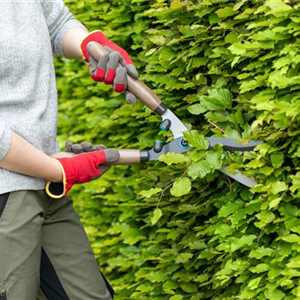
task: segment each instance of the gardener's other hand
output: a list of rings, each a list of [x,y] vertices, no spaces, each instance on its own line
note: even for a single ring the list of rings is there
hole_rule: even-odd
[[[91,76],[94,81],[102,81],[106,84],[113,84],[115,91],[119,93],[125,92],[125,96],[128,103],[134,104],[136,101],[136,97],[130,91],[126,90],[127,86],[127,73],[137,80],[138,76],[138,73],[135,66],[127,52],[122,48],[110,40],[100,31],[95,31],[88,35],[83,41],[81,45],[81,48],[85,61],[89,63],[89,68]],[[98,63],[88,52],[87,47],[88,43],[93,41],[100,44],[105,47],[108,52],[107,54],[101,56],[101,57]]]
[[[69,158],[56,158],[61,168],[63,176],[63,183],[58,183],[48,182],[46,186],[46,190],[47,194],[53,198],[60,198],[67,195],[68,191],[72,188],[74,184],[84,183],[98,178],[107,170],[106,166],[102,166],[107,162],[114,162],[118,160],[120,156],[119,151],[112,149],[106,149],[104,150],[100,150],[79,154],[73,157]]]

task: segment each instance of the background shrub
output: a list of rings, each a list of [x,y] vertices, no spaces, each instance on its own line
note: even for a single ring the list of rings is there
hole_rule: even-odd
[[[208,299],[300,299],[299,270],[300,229],[299,190],[300,186],[299,159],[300,154],[299,121],[300,112],[299,39],[300,6],[297,1],[270,0],[252,1],[205,0],[201,1],[146,1],[142,0],[124,1],[67,1],[67,5],[76,17],[84,23],[89,30],[102,29],[108,37],[128,50],[139,70],[141,79],[185,122],[190,131],[186,138],[195,146],[187,155],[170,155],[157,162],[128,166],[115,166],[100,180],[76,188],[72,195],[101,267],[115,287],[117,299],[191,300]],[[158,131],[159,117],[139,103],[135,107],[125,103],[124,96],[114,93],[110,86],[92,83],[83,61],[56,60],[59,99],[59,140],[62,147],[67,139],[77,142],[90,141],[116,148],[151,148],[156,137],[167,141],[171,138],[169,134]],[[217,146],[213,151],[207,151],[204,136],[249,138],[266,141],[256,151],[245,153],[230,153]],[[251,190],[232,180],[218,171],[222,164],[229,164],[229,170],[239,169],[260,183]]]

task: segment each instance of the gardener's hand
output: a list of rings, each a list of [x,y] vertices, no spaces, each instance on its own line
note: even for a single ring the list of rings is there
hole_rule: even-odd
[[[72,152],[76,154],[86,153],[87,152],[91,152],[99,150],[103,150],[107,148],[106,146],[101,144],[99,145],[94,145],[91,143],[87,142],[83,142],[79,144],[74,144],[73,142],[69,141],[67,141],[65,145],[65,151],[68,152]]]
[[[115,91],[119,93],[125,92],[126,101],[133,104],[136,102],[136,97],[130,92],[126,90],[127,86],[127,79],[126,75],[127,73],[137,80],[138,76],[138,73],[131,59],[126,51],[111,41],[100,31],[95,31],[88,35],[83,41],[81,45],[81,48],[85,61],[89,62],[89,67],[91,76],[94,81],[102,81],[106,84],[113,84]],[[92,41],[100,44],[105,47],[108,53],[102,56],[98,63],[93,57],[89,55],[87,48],[88,43]],[[118,66],[120,62],[121,66]]]
[[[94,146],[92,143],[87,142],[83,142],[79,144],[74,144],[73,142],[69,141],[67,141],[65,147],[66,152],[71,152],[75,154],[78,154],[102,150],[106,149],[106,146],[102,145],[102,144]],[[110,166],[106,165],[102,165],[98,167],[101,170],[102,174],[102,175],[109,170]]]
[[[98,178],[107,170],[107,166],[103,166],[104,163],[109,162],[114,162],[118,160],[120,156],[118,151],[113,149],[107,149],[103,150],[98,150],[90,152],[79,154],[73,157],[69,158],[56,158],[61,168],[63,176],[63,183],[58,183],[48,182],[46,186],[46,190],[47,194],[53,198],[60,198],[67,195],[68,191],[72,188],[74,184],[89,182],[90,181]]]

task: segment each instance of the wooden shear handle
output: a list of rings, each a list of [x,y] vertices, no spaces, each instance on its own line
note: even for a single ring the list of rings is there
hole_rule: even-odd
[[[119,160],[115,162],[106,163],[103,165],[123,165],[139,163],[141,162],[141,152],[140,150],[132,149],[120,149],[122,150],[118,150],[120,155],[120,156]],[[79,154],[75,154],[72,152],[54,152],[56,153],[51,153],[50,156],[56,158],[62,158],[66,157],[69,158]]]

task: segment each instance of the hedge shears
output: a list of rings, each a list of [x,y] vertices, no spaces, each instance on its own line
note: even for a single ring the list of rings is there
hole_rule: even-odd
[[[151,110],[161,116],[162,120],[160,125],[160,129],[166,131],[171,131],[174,139],[170,142],[165,144],[162,141],[156,140],[151,150],[123,149],[118,149],[120,156],[119,160],[113,163],[106,163],[110,165],[120,165],[137,163],[157,160],[161,155],[169,153],[185,153],[191,148],[188,143],[184,138],[183,132],[188,130],[181,120],[167,107],[149,87],[139,80],[133,78],[127,74],[128,84],[127,89],[131,92],[143,103]],[[239,142],[233,138],[219,138],[207,137],[209,144],[209,151],[217,144],[221,144],[225,150],[234,151],[251,151],[258,145],[264,143],[261,141],[248,140],[246,144]],[[244,175],[237,171],[235,175],[227,170],[225,165],[218,170],[246,186],[251,187],[255,185],[256,181]],[[94,42],[90,42],[87,47],[90,55],[97,61],[99,61],[100,57],[108,51],[105,48],[99,44]],[[70,157],[77,154],[69,152],[59,152],[57,153],[52,153],[51,156],[56,157]]]

